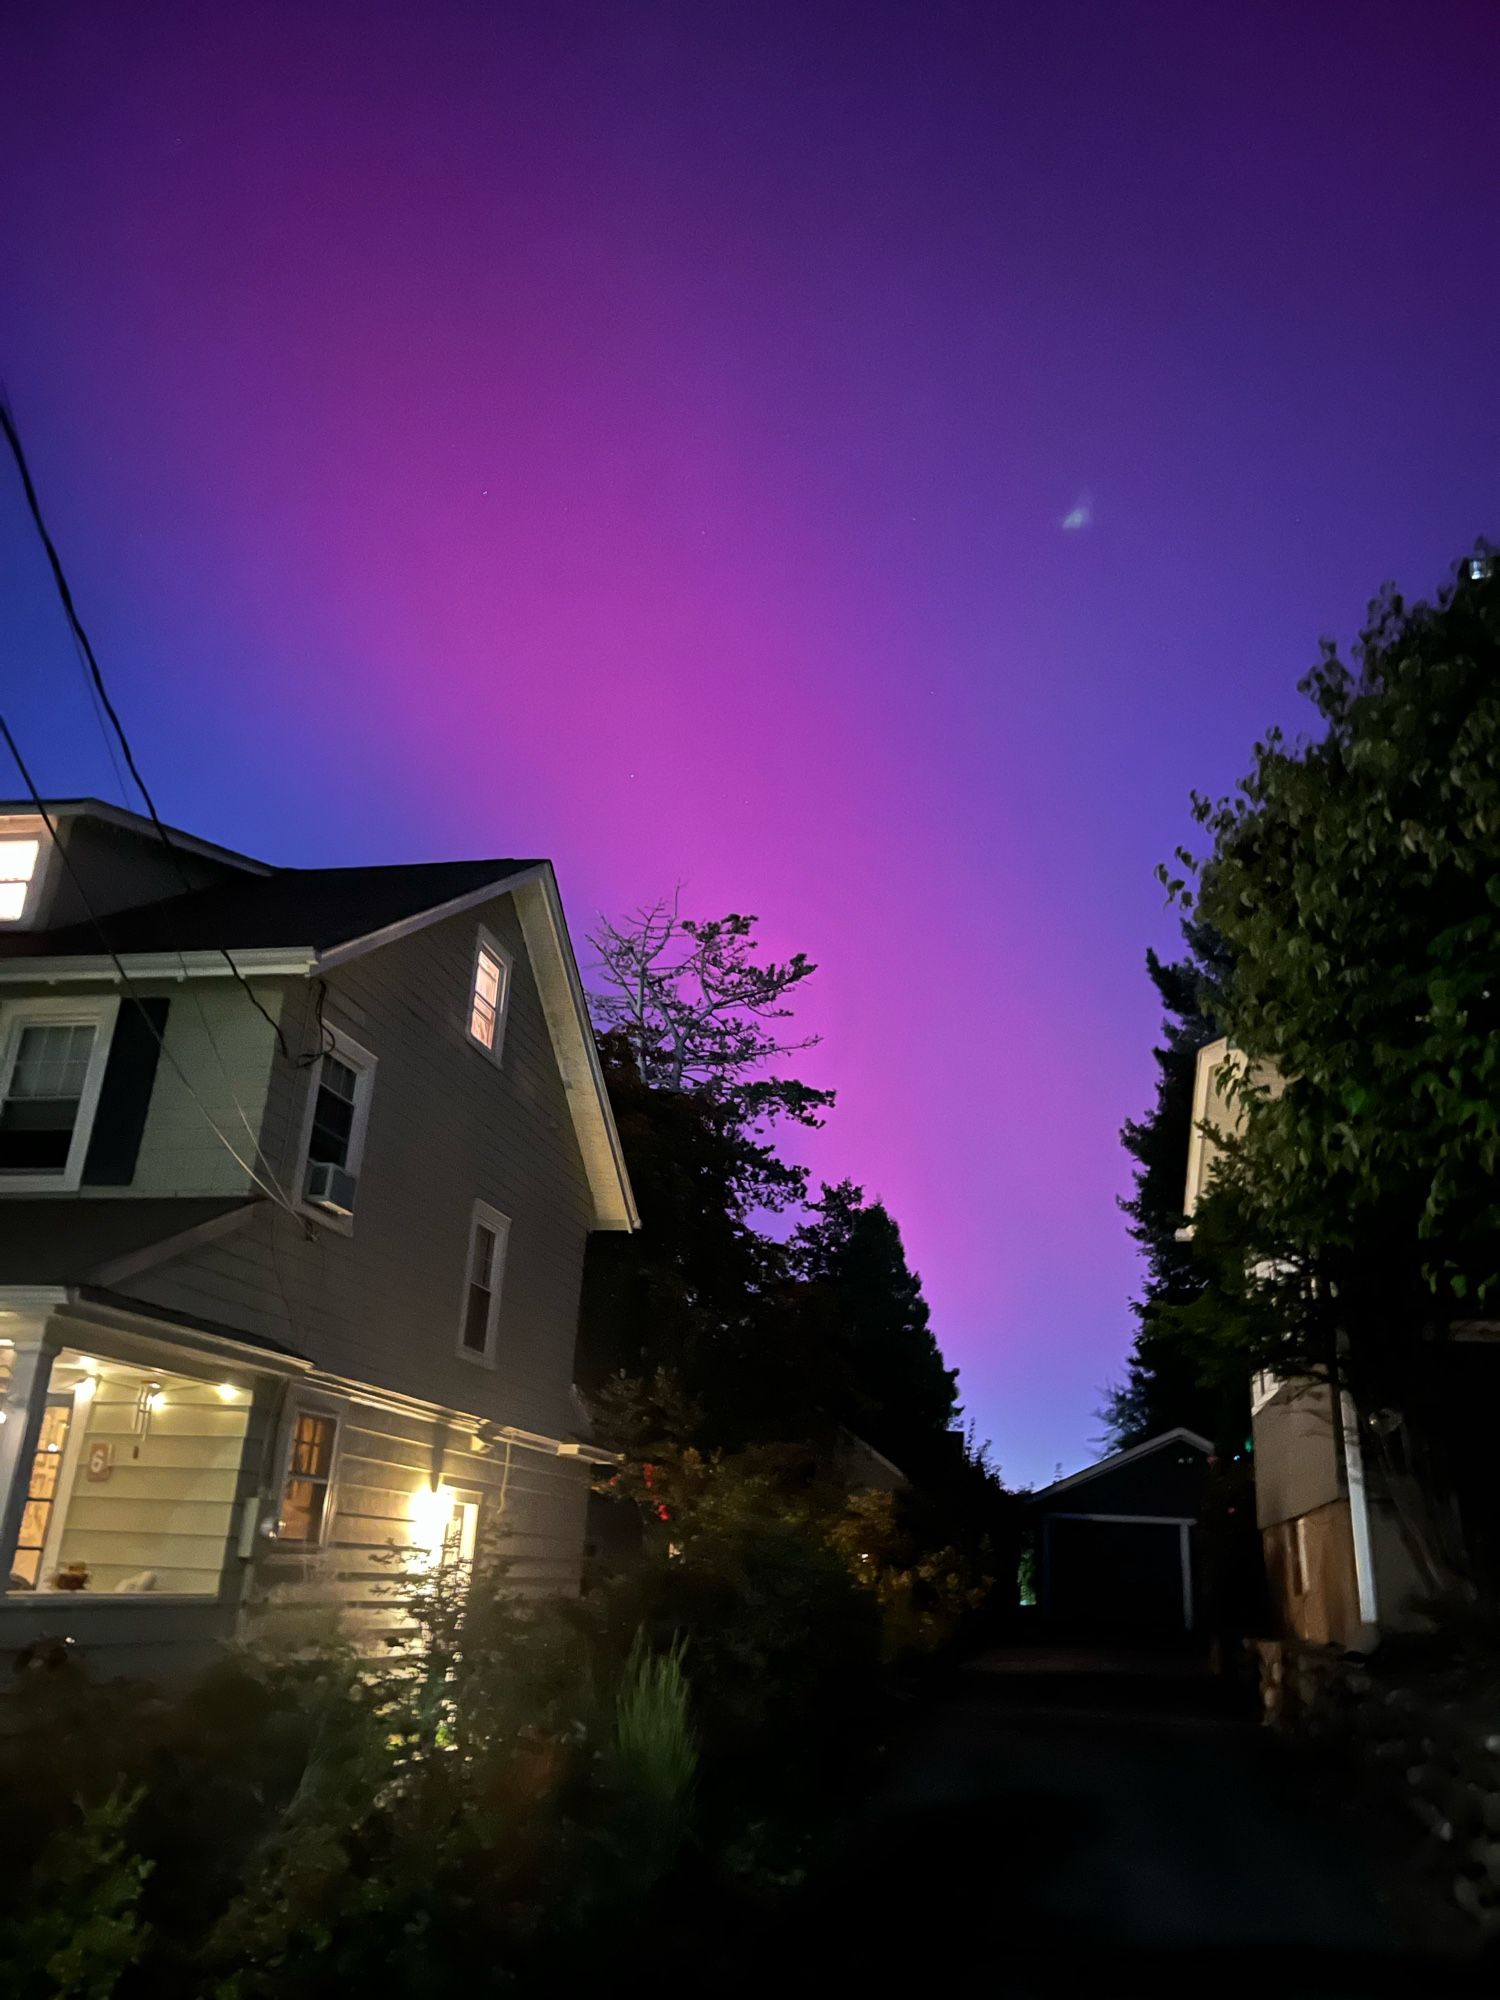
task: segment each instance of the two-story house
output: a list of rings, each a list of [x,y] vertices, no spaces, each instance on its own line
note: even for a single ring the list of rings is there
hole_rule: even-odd
[[[1283,1636],[1365,1651],[1383,1634],[1421,1623],[1412,1603],[1419,1591],[1419,1575],[1402,1539],[1393,1505],[1362,1447],[1360,1420],[1347,1390],[1336,1391],[1327,1380],[1284,1380],[1264,1371],[1252,1381],[1251,1407],[1256,1505],[1273,1612]],[[1189,1222],[1211,1180],[1223,1137],[1233,1132],[1243,1115],[1229,1084],[1238,1056],[1222,1038],[1198,1053],[1184,1206]]]
[[[494,860],[328,869],[274,868],[93,800],[0,808],[0,1653],[65,1633],[104,1671],[159,1672],[203,1658],[264,1598],[303,1592],[340,1602],[356,1625],[389,1624],[381,1558],[392,1544],[463,1560],[486,1525],[501,1531],[517,1584],[563,1592],[577,1587],[592,1459],[572,1384],[577,1305],[588,1233],[634,1228],[635,1210],[552,868],[546,861]]]

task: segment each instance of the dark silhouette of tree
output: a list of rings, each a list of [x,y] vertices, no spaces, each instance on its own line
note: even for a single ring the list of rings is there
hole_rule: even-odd
[[[1170,964],[1148,951],[1146,967],[1164,1006],[1162,1040],[1154,1052],[1158,1082],[1153,1106],[1142,1119],[1126,1121],[1120,1140],[1135,1162],[1134,1193],[1120,1202],[1145,1261],[1144,1287],[1132,1307],[1137,1328],[1123,1383],[1110,1387],[1100,1413],[1109,1445],[1118,1449],[1182,1424],[1210,1437],[1226,1453],[1240,1447],[1248,1420],[1248,1393],[1239,1380],[1205,1365],[1210,1358],[1183,1342],[1179,1311],[1201,1296],[1207,1281],[1191,1243],[1181,1237],[1197,1052],[1221,1032],[1204,1005],[1206,983],[1222,949],[1199,925],[1189,934],[1190,957]]]
[[[790,1245],[792,1269],[840,1332],[851,1385],[847,1421],[910,1472],[934,1463],[940,1452],[951,1449],[951,1433],[958,1414],[957,1372],[946,1367],[930,1326],[930,1312],[917,1275],[910,1269],[898,1227],[880,1202],[865,1202],[863,1191],[849,1180],[824,1188],[811,1207],[811,1219],[796,1230]]]

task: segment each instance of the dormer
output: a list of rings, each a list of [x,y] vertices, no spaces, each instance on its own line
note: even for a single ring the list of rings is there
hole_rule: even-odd
[[[49,802],[45,817],[25,802],[0,802],[0,937],[15,931],[51,931],[160,901],[239,873],[270,874],[265,864],[173,828],[167,828],[168,845],[150,820],[96,799]]]

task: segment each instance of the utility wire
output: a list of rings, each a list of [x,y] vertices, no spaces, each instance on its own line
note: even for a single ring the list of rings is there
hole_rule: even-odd
[[[139,1003],[141,999],[127,970],[108,937],[102,921],[90,903],[83,882],[68,853],[4,715],[0,713],[0,731],[50,839],[124,988]],[[211,1113],[164,1038],[142,1009],[141,1017],[161,1051],[222,1145],[244,1172],[270,1199],[305,1227],[305,1222],[279,1187],[262,1178],[251,1163],[243,1158]]]
[[[77,610],[59,553],[49,532],[15,421],[7,402],[0,398],[0,423],[17,467],[33,523],[43,546],[69,627],[86,663],[92,689],[114,729],[129,770],[163,846],[171,854],[185,890],[190,892],[197,886],[191,881],[142,775],[118,713],[110,697],[97,658]],[[248,998],[272,1028],[283,1057],[290,1059],[290,1051],[279,1023],[259,999],[225,947],[216,947]]]

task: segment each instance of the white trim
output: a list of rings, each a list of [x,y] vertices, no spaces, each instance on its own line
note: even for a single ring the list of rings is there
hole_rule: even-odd
[[[1054,1519],[1107,1522],[1116,1522],[1137,1525],[1143,1524],[1188,1527],[1196,1525],[1196,1516],[1107,1512],[1072,1512],[1060,1510],[1048,1510],[1047,1518]]]
[[[1179,1525],[1179,1553],[1182,1596],[1183,1626],[1185,1631],[1190,1632],[1194,1629],[1195,1611],[1192,1569],[1191,1523],[1184,1522]]]
[[[1253,1371],[1251,1378],[1251,1416],[1256,1416],[1276,1398],[1287,1383],[1268,1368]]]
[[[189,950],[178,953],[120,953],[119,961],[132,981],[164,981],[177,983],[196,977],[304,977],[316,962],[312,951],[283,948],[234,948],[230,965],[222,952]],[[119,980],[117,963],[105,953],[60,956],[6,957],[0,960],[0,983],[49,984]],[[6,930],[13,927],[0,925],[0,947]]]
[[[120,1004],[118,997],[68,999],[56,997],[8,1002],[0,1010],[0,1110],[7,1098],[22,1031],[27,1025],[88,1025],[95,1032],[65,1165],[59,1173],[0,1173],[0,1195],[17,1193],[74,1192],[80,1185]]]
[[[1195,1064],[1192,1113],[1184,1194],[1184,1214],[1191,1218],[1205,1192],[1205,1149],[1207,1141],[1208,1101],[1213,1076],[1230,1060],[1230,1045],[1227,1037],[1221,1037],[1198,1050]]]
[[[1362,1623],[1370,1627],[1377,1626],[1379,1611],[1369,1499],[1356,1409],[1348,1391],[1342,1390],[1340,1411],[1346,1478],[1349,1499],[1359,1612]]]
[[[224,1362],[267,1377],[307,1376],[313,1366],[307,1358],[284,1350],[265,1348],[249,1340],[182,1325],[170,1318],[169,1308],[160,1315],[79,1297],[75,1292],[59,1298],[54,1308],[60,1316],[58,1328],[48,1330],[47,1339],[54,1346],[77,1345],[76,1332],[117,1336],[134,1344],[134,1352],[120,1352],[115,1358],[141,1366],[164,1355],[170,1357],[163,1365],[178,1367],[184,1362],[222,1369]],[[206,1371],[203,1379],[216,1379]]]
[[[601,1230],[635,1231],[641,1224],[602,1070],[587,1003],[555,877],[550,864],[543,864],[531,883],[523,885],[515,899],[554,1050],[563,1079],[595,1205],[594,1227]]]
[[[1076,1473],[1055,1481],[1031,1496],[1034,1502],[1049,1494],[1060,1492],[1144,1457],[1177,1441],[1187,1442],[1210,1456],[1214,1449],[1212,1441],[1184,1426],[1180,1426],[1111,1455]]]
[[[309,1149],[324,1058],[330,1055],[357,1073],[353,1118],[344,1170],[358,1181],[362,1165],[378,1058],[343,1032],[325,1024],[324,1033],[329,1043],[307,1071],[308,1082],[298,1149],[295,1186],[299,1211],[323,1226],[345,1235],[353,1235],[355,1219],[338,1215],[305,1200],[305,1190],[309,1168]]]
[[[464,1024],[466,1039],[497,1067],[501,1066],[506,1027],[514,975],[514,956],[487,926],[480,924],[477,931],[470,975],[468,1003]],[[480,961],[485,954],[494,960],[500,973],[492,1041],[487,1045],[473,1030],[473,1018],[477,998]]]
[[[511,1226],[510,1218],[482,1200],[476,1200],[472,1208],[464,1271],[464,1281],[455,1349],[461,1359],[473,1364],[493,1369],[496,1365],[499,1321]],[[474,1280],[474,1261],[478,1232],[481,1225],[490,1231],[494,1245],[489,1280],[490,1301],[483,1349],[478,1351],[465,1343],[469,1292]]]
[[[417,912],[380,929],[340,943],[318,953],[316,961],[318,972],[325,972],[375,950],[420,932],[439,922],[478,907],[539,878],[543,870],[550,869],[550,864],[544,861],[531,864],[508,875],[501,875],[473,890]]]

